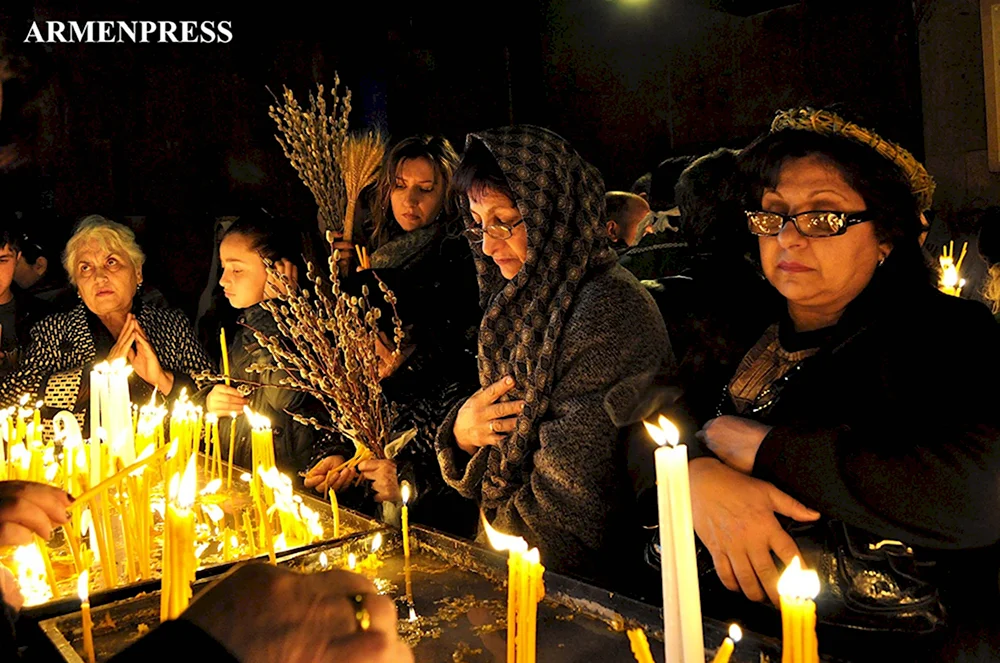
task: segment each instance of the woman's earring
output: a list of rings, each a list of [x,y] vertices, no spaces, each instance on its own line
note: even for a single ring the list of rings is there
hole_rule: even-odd
[[[881,255],[883,256],[880,256],[877,263],[877,267],[881,267],[884,263],[886,259],[886,255]]]

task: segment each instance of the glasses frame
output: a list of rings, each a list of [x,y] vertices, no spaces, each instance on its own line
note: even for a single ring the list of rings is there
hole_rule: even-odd
[[[524,223],[525,219],[523,217],[512,224],[498,223],[490,224],[484,228],[480,226],[474,226],[465,228],[461,233],[469,240],[478,243],[484,242],[486,236],[499,240],[507,240],[512,236],[514,228]]]
[[[873,215],[866,210],[855,212],[846,212],[835,210],[810,210],[794,215],[788,215],[772,211],[758,210],[745,210],[749,232],[754,235],[760,237],[774,237],[778,235],[788,222],[792,222],[798,233],[804,237],[819,239],[844,235],[849,227],[855,225],[873,220]],[[816,235],[805,232],[799,225],[799,218],[809,214],[835,214],[843,217],[843,224],[837,232],[829,235]],[[752,217],[758,214],[765,214],[774,215],[782,218],[783,222],[777,231],[771,234],[763,234],[755,231],[752,221]]]

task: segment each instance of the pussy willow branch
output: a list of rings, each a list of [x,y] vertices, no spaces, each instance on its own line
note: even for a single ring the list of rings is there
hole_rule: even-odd
[[[382,391],[379,373],[380,361],[375,348],[379,335],[378,321],[382,312],[370,304],[368,287],[363,285],[361,297],[346,294],[341,288],[336,268],[338,255],[335,251],[328,261],[330,275],[326,279],[317,274],[313,264],[309,262],[307,278],[314,288],[297,289],[288,278],[268,265],[269,276],[280,281],[279,296],[262,304],[274,317],[279,333],[273,337],[256,332],[257,341],[270,352],[277,366],[288,374],[278,383],[313,394],[330,415],[334,428],[369,450],[378,458],[382,458],[391,433],[393,412]],[[392,309],[395,347],[392,358],[398,357],[403,331],[396,309],[396,298],[383,282],[378,281],[382,296]]]

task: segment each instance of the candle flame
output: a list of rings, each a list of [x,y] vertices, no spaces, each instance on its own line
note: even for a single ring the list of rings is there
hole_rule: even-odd
[[[414,607],[411,606],[409,609],[409,614],[408,621],[411,622],[415,622],[417,619],[417,615],[416,615]]]
[[[380,548],[383,540],[381,532],[377,532],[374,536],[372,540],[371,547],[371,552],[373,553],[377,552]]]
[[[183,508],[189,508],[195,502],[196,488],[196,482],[197,478],[196,473],[195,455],[189,457],[188,462],[181,479],[176,499],[179,506]]]
[[[679,432],[676,426],[662,414],[659,415],[657,424],[653,424],[649,422],[645,421],[643,423],[651,438],[660,446],[668,444],[672,447],[676,446],[679,442]]]
[[[408,503],[410,496],[410,486],[408,482],[404,481],[401,485],[401,490],[402,502],[404,506]]]
[[[352,571],[356,569],[357,560],[355,553],[349,553],[348,558],[348,568]]]
[[[85,569],[80,573],[77,584],[78,594],[81,602],[87,602],[89,598],[89,571]]]
[[[266,416],[253,412],[248,406],[244,406],[243,411],[252,428],[257,431],[267,431],[271,430],[271,422]]]
[[[527,544],[523,538],[504,534],[494,529],[486,520],[485,515],[481,514],[483,526],[490,544],[494,549],[499,551],[506,550],[524,553],[527,549]]]
[[[245,472],[240,475],[240,480],[248,483],[252,481],[252,476],[248,473]]]
[[[820,590],[820,585],[818,574],[812,570],[803,569],[800,558],[796,555],[779,578],[778,587],[779,594],[784,597],[798,599],[815,599]]]
[[[22,408],[27,404],[30,398],[30,394],[25,393],[27,394],[23,394],[21,398],[19,399],[19,403]]]
[[[25,605],[32,606],[47,602],[52,598],[52,591],[47,579],[44,559],[38,544],[33,543],[15,549],[13,556],[13,562],[17,571],[16,576],[18,585],[25,600]]]
[[[214,413],[209,413],[205,416],[205,420],[207,424],[218,424],[218,415]]]
[[[215,493],[218,491],[222,484],[222,478],[216,478],[209,482],[200,492],[201,495],[207,495]]]
[[[320,566],[324,569],[328,568],[329,563],[327,555],[325,552],[321,552],[318,559]]]
[[[524,560],[530,563],[537,564],[540,562],[540,556],[539,552],[537,548],[532,548],[523,555]]]
[[[742,638],[742,629],[736,624],[734,623],[730,625],[728,633],[729,637],[734,643],[739,642]]]

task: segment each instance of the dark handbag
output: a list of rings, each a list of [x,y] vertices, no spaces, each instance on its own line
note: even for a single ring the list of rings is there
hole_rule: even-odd
[[[839,520],[823,519],[814,523],[800,523],[780,518],[802,553],[804,566],[816,570],[820,578],[821,590],[817,600],[817,619],[821,624],[858,631],[915,634],[933,633],[943,627],[946,615],[937,587],[928,579],[936,563],[919,560],[912,549],[901,542],[884,540],[847,525]],[[697,540],[696,547],[699,578],[703,593],[717,586],[724,591],[716,573],[710,552]],[[658,569],[660,565],[658,537],[654,536],[644,555],[648,564]]]

